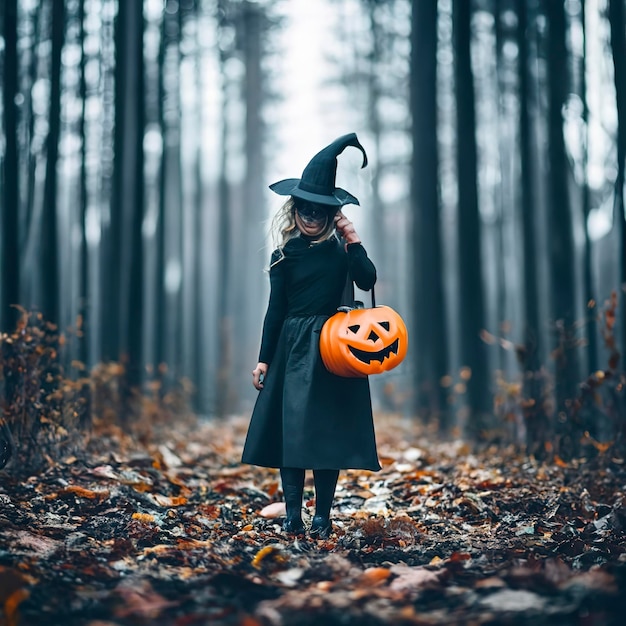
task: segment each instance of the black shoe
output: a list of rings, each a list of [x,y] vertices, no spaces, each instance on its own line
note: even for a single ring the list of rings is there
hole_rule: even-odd
[[[282,531],[292,534],[302,534],[305,532],[305,528],[301,518],[286,518],[282,526]]]
[[[310,537],[318,539],[325,539],[329,537],[332,531],[332,525],[330,519],[321,515],[315,515],[313,518],[310,530]]]

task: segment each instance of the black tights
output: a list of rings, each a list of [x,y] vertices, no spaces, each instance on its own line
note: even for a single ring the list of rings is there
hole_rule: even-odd
[[[281,478],[287,513],[287,519],[294,520],[301,520],[302,499],[305,474],[305,469],[288,467],[280,469]],[[339,470],[313,470],[315,487],[316,505],[315,515],[328,520],[329,518],[339,473]]]

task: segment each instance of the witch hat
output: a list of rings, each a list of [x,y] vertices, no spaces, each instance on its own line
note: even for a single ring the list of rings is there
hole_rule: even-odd
[[[293,178],[279,181],[269,186],[271,190],[280,195],[288,195],[315,203],[338,207],[347,204],[360,204],[357,198],[344,189],[335,186],[335,182],[337,166],[337,156],[342,153],[345,148],[350,146],[358,148],[363,154],[362,169],[368,165],[367,156],[355,133],[350,133],[338,138],[314,156],[304,170],[301,179]]]

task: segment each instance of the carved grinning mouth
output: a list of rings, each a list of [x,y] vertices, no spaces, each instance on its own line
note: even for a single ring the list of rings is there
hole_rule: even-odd
[[[389,357],[390,354],[397,354],[399,341],[397,338],[392,344],[381,350],[376,352],[371,352],[360,350],[349,345],[348,347],[352,354],[359,360],[367,364],[374,360],[382,363],[384,359]]]

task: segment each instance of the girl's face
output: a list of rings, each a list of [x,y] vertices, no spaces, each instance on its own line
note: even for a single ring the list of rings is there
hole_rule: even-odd
[[[322,234],[325,230],[327,226],[329,218],[329,211],[322,205],[299,200],[296,205],[295,216],[296,224],[301,233],[307,236],[314,237]]]

